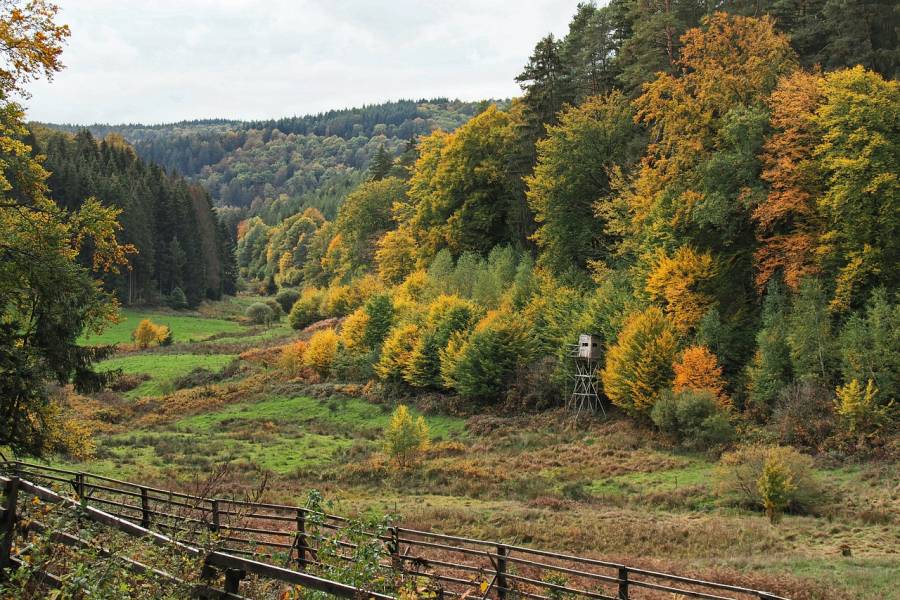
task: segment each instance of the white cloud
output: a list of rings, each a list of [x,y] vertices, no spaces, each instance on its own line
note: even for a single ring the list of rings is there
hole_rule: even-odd
[[[67,68],[51,82],[38,82],[31,87],[32,97],[27,103],[29,119],[77,123],[106,122],[161,122],[208,117],[262,118],[301,114],[401,98],[445,96],[473,99],[519,95],[514,79],[539,38],[549,32],[564,33],[578,0],[537,0],[522,2],[495,0],[268,0],[165,0],[154,2],[99,0],[60,0],[62,21],[71,25],[72,37],[63,56]]]

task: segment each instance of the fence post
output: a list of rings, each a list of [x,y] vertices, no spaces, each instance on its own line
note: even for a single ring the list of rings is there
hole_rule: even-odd
[[[619,582],[618,587],[618,600],[628,600],[629,596],[629,591],[628,568],[624,566],[618,569],[618,578]]]
[[[211,507],[211,522],[209,526],[209,530],[213,532],[218,532],[220,529],[220,522],[219,503],[218,499],[210,499]]]
[[[141,526],[145,528],[149,528],[151,520],[149,505],[148,490],[143,487],[140,488],[141,498],[141,510],[142,514],[141,519]]]
[[[86,502],[85,491],[85,474],[82,472],[77,472],[75,478],[75,491],[80,501]]]
[[[4,508],[3,521],[0,531],[2,531],[3,537],[0,541],[0,569],[7,568],[10,564],[10,556],[14,534],[16,515],[19,481],[18,477],[13,477],[7,485],[6,494],[6,504]]]
[[[498,600],[505,600],[507,597],[507,583],[506,576],[507,562],[505,558],[508,552],[506,547],[498,544],[497,549],[497,553],[498,557],[496,563],[496,583]]]
[[[307,563],[307,547],[305,510],[301,508],[297,510],[296,520],[297,532],[297,561],[300,570],[305,570]]]

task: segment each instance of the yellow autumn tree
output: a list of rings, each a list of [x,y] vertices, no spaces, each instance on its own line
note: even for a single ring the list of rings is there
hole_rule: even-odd
[[[672,389],[676,392],[687,390],[706,390],[711,392],[717,399],[720,405],[726,406],[731,404],[725,390],[725,383],[722,373],[722,368],[718,365],[716,356],[706,346],[692,346],[685,349],[682,353],[680,359],[673,364],[674,377]]]
[[[338,349],[339,337],[334,329],[329,328],[316,332],[311,338],[305,351],[303,358],[303,365],[312,369],[321,377],[326,377],[329,373]]]
[[[755,254],[757,288],[762,291],[774,275],[780,272],[786,284],[796,292],[802,279],[817,272],[819,268],[815,253],[822,227],[816,204],[822,189],[822,174],[813,154],[821,135],[815,121],[816,111],[822,95],[822,78],[817,74],[799,70],[780,79],[778,85],[767,101],[771,114],[771,124],[775,131],[764,145],[762,179],[770,185],[766,198],[752,211],[760,244]]]
[[[419,335],[419,328],[414,324],[408,324],[396,328],[391,331],[382,346],[380,357],[374,368],[377,375],[383,380],[397,382],[401,381],[409,363],[410,357]]]
[[[406,277],[415,270],[417,255],[416,241],[406,227],[386,232],[378,241],[375,256],[379,276],[387,283],[393,285],[399,284]]]
[[[279,358],[278,366],[280,370],[290,377],[296,377],[302,374],[305,364],[304,360],[306,351],[308,345],[306,341],[299,340],[284,347]]]
[[[401,403],[394,412],[384,435],[384,445],[386,453],[394,460],[399,468],[406,469],[416,462],[419,458],[430,447],[430,440],[429,429],[423,416],[414,419],[406,406]]]
[[[369,316],[364,308],[358,308],[345,319],[341,327],[341,340],[345,348],[352,353],[358,354],[367,351],[367,345],[365,342],[365,337],[369,321]]]
[[[666,305],[666,312],[683,335],[694,328],[712,304],[712,296],[705,290],[716,275],[716,268],[712,256],[705,252],[699,252],[688,246],[681,246],[671,257],[660,251],[657,256],[655,266],[648,276],[646,287],[647,291],[656,298],[664,301]]]
[[[670,384],[673,374],[672,363],[677,351],[678,339],[675,327],[659,307],[650,307],[642,311],[631,315],[627,320],[615,343],[607,353],[605,365],[600,374],[605,393],[613,403],[631,415],[641,417],[647,416],[661,393]]]
[[[150,319],[143,319],[139,324],[132,334],[132,338],[140,349],[144,349],[153,344],[164,344],[170,333],[168,326],[154,324]]]

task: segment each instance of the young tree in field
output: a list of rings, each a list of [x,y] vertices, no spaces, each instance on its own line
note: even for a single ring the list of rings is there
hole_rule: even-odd
[[[672,366],[677,350],[678,341],[675,327],[658,307],[652,307],[631,315],[626,322],[615,343],[608,349],[605,365],[600,374],[606,396],[616,405],[632,416],[642,418],[647,418],[660,393],[672,382],[673,370]]]
[[[394,460],[400,469],[406,469],[413,465],[430,446],[429,428],[423,416],[414,419],[405,405],[400,404],[394,412],[384,435],[384,445],[386,453]]]
[[[0,366],[0,445],[17,454],[37,454],[61,448],[65,420],[61,408],[46,392],[48,382],[72,383],[79,391],[96,391],[110,378],[92,370],[93,362],[109,354],[109,350],[85,347],[77,342],[83,331],[98,332],[117,315],[117,305],[112,295],[104,291],[96,276],[124,265],[130,248],[117,242],[117,209],[105,207],[93,199],[86,199],[77,211],[64,211],[47,196],[47,172],[31,152],[21,107],[10,100],[14,94],[25,94],[25,84],[40,76],[50,77],[62,68],[59,57],[69,28],[55,23],[57,7],[49,2],[38,0],[29,3],[7,2],[0,5],[0,160],[0,232]],[[79,262],[79,255],[86,255],[88,267]]]

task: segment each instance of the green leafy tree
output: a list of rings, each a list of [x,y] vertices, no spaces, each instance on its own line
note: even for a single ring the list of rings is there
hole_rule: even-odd
[[[8,98],[32,79],[44,75],[49,77],[62,68],[59,58],[69,28],[55,23],[56,6],[39,0],[21,6],[11,2],[0,5],[0,56],[4,65],[0,72],[0,226],[4,234],[0,240],[0,447],[10,448],[13,453],[38,455],[49,451],[65,449],[65,421],[63,407],[46,392],[50,382],[71,383],[80,391],[98,391],[112,376],[95,372],[91,365],[109,354],[111,350],[83,346],[78,341],[83,332],[99,332],[118,312],[114,297],[103,289],[98,275],[121,267],[132,248],[120,244],[117,238],[119,210],[85,198],[77,210],[65,211],[48,198],[47,173],[27,142],[22,109]]]
[[[604,96],[591,97],[577,107],[568,108],[561,114],[559,124],[548,126],[546,138],[537,143],[538,161],[533,175],[527,178],[529,203],[539,226],[533,237],[542,251],[541,262],[559,273],[574,267],[586,269],[589,261],[608,258],[613,242],[604,231],[604,222],[594,211],[594,204],[612,192],[609,177],[609,170],[616,165],[627,169],[636,158],[641,139],[633,121],[633,111],[627,98],[618,91]]]
[[[782,389],[788,385],[793,378],[787,323],[789,308],[786,295],[780,283],[772,280],[769,284],[763,305],[761,326],[756,336],[757,347],[756,352],[748,369],[749,382],[748,386],[749,406],[762,417],[768,415]]]
[[[378,294],[368,299],[364,306],[365,313],[367,317],[363,342],[369,348],[376,349],[380,347],[387,336],[394,322],[394,310],[392,301],[389,295],[385,294]]]

